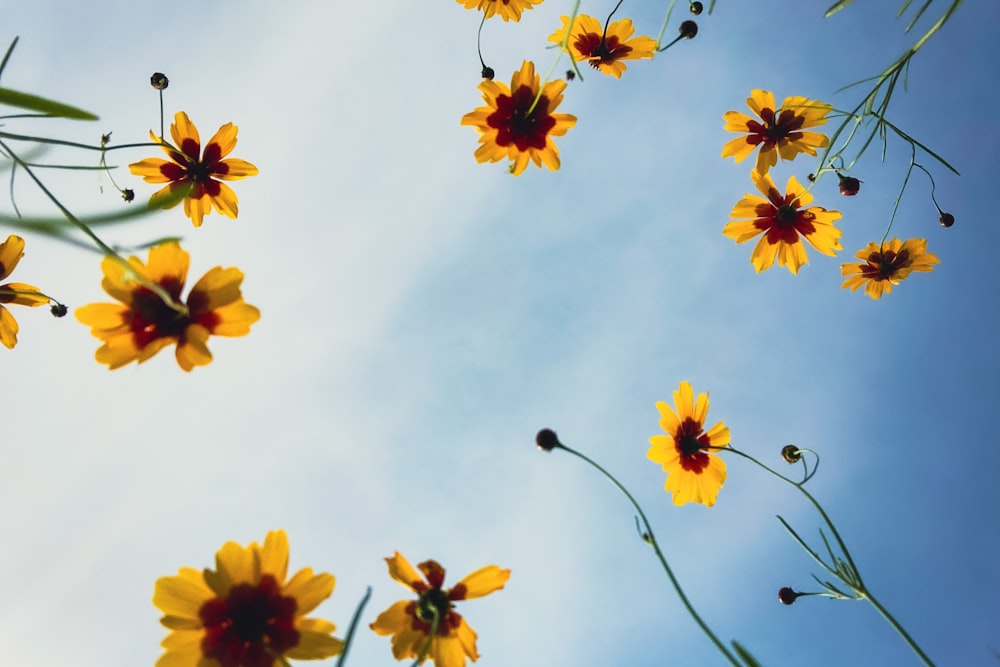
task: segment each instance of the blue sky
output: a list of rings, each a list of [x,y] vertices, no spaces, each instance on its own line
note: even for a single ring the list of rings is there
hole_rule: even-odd
[[[809,589],[814,566],[773,517],[779,513],[811,540],[819,524],[801,498],[734,456],[716,506],[672,506],[659,467],[645,459],[649,436],[660,433],[655,406],[686,380],[712,397],[709,419],[726,421],[737,447],[774,464],[789,441],[822,453],[819,475],[809,486],[835,519],[870,587],[940,665],[996,664],[989,649],[1000,650],[1000,578],[996,436],[998,231],[990,205],[998,140],[989,112],[998,102],[993,31],[1000,9],[968,2],[916,57],[889,118],[953,162],[961,178],[921,158],[937,179],[937,200],[957,218],[953,229],[940,228],[925,176],[915,172],[898,212],[892,235],[924,238],[942,263],[930,274],[914,274],[880,302],[840,289],[840,264],[883,233],[908,160],[907,146],[891,140],[884,164],[871,149],[852,173],[864,181],[860,195],[844,199],[829,176],[815,190],[817,205],[842,211],[843,250],[836,259],[815,253],[796,277],[779,267],[754,275],[750,251],[720,234],[735,201],[752,190],[750,163],[721,159],[723,112],[739,109],[753,87],[853,108],[859,90],[833,91],[882,70],[945,8],[938,0],[910,36],[890,3],[857,3],[829,20],[811,3],[726,1],[699,19],[700,35],[613,79],[592,73],[568,86],[561,109],[580,120],[558,143],[564,167],[510,177],[503,166],[475,164],[476,133],[458,120],[480,104],[475,14],[454,3],[131,3],[71,4],[40,0],[11,11],[0,42],[21,37],[3,84],[71,102],[100,114],[98,123],[6,124],[73,140],[142,140],[160,121],[150,73],[167,72],[166,111],[186,110],[205,138],[229,120],[240,126],[236,155],[257,164],[261,175],[233,184],[241,203],[237,221],[211,214],[197,231],[177,210],[104,233],[109,242],[125,244],[181,234],[196,278],[215,265],[241,267],[244,295],[263,315],[245,339],[212,339],[213,364],[185,375],[166,351],[142,366],[109,372],[92,359],[98,344],[78,322],[18,308],[20,343],[1,357],[7,387],[0,478],[0,567],[9,581],[0,614],[0,642],[10,664],[142,665],[156,661],[164,633],[150,600],[155,580],[184,566],[206,567],[225,540],[260,541],[271,528],[288,530],[293,568],[309,566],[336,574],[337,590],[319,613],[344,629],[367,584],[375,588],[364,622],[406,593],[386,576],[383,558],[398,549],[413,561],[439,559],[452,581],[490,562],[514,571],[505,591],[459,607],[479,634],[480,666],[722,664],[676,600],[648,547],[636,537],[631,510],[609,485],[569,456],[536,452],[533,434],[546,425],[615,472],[640,500],[692,601],[721,637],[740,639],[766,665],[910,664],[907,647],[865,604],[805,598],[788,609],[775,602],[779,586]],[[14,279],[37,284],[73,307],[101,300],[99,255],[31,235]],[[483,55],[504,82],[528,58],[545,73],[554,56],[545,41],[573,3],[548,0],[517,23],[487,22]],[[118,208],[116,193],[75,171],[49,177],[63,201],[80,214]],[[388,641],[365,631],[356,639],[350,665],[393,664]],[[665,4],[625,2],[620,11],[645,35],[658,31]],[[23,180],[16,190],[22,212],[53,213]],[[803,157],[774,169],[775,181],[804,177],[816,164]],[[154,188],[116,171],[144,199]],[[583,2],[581,10],[602,17],[613,6]]]

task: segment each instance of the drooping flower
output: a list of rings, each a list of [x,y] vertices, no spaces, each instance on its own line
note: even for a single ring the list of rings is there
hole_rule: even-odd
[[[251,163],[235,158],[223,159],[236,147],[238,127],[231,123],[221,126],[202,151],[198,130],[184,111],[176,113],[170,129],[174,147],[161,146],[170,159],[150,158],[129,165],[131,173],[141,176],[147,183],[169,183],[150,198],[150,205],[154,207],[180,189],[190,187],[190,191],[184,198],[184,211],[196,227],[202,224],[203,219],[214,207],[216,211],[234,220],[238,214],[238,200],[234,191],[220,180],[238,180],[258,174],[258,169]],[[160,139],[150,131],[151,140],[159,144]]]
[[[543,163],[551,170],[557,170],[560,165],[559,154],[552,137],[564,135],[576,122],[576,116],[553,113],[561,102],[566,83],[557,79],[546,84],[538,97],[540,82],[532,62],[524,61],[520,70],[513,75],[510,89],[505,84],[489,80],[482,81],[478,86],[487,105],[463,116],[460,124],[474,126],[481,134],[479,147],[474,154],[478,162],[496,162],[508,157],[512,161],[511,172],[515,175],[522,173],[530,160],[540,167]]]
[[[336,579],[328,573],[314,574],[312,568],[303,568],[286,581],[290,547],[284,530],[270,531],[261,547],[254,541],[245,548],[234,542],[227,542],[216,554],[216,570],[182,567],[176,576],[163,577],[156,581],[153,602],[164,614],[161,623],[172,631],[162,642],[165,652],[156,663],[156,667],[271,667],[279,663],[275,656],[299,660],[323,659],[340,654],[344,642],[332,636],[336,626],[324,619],[305,617],[332,593]]]
[[[121,303],[94,303],[76,309],[76,319],[92,328],[91,334],[105,342],[96,352],[97,361],[115,369],[134,361],[142,363],[170,344],[176,344],[176,361],[186,371],[210,363],[213,358],[206,345],[209,335],[228,336],[244,336],[260,315],[258,309],[245,303],[240,290],[243,274],[239,269],[215,267],[206,273],[194,286],[183,303],[179,300],[187,277],[189,255],[175,241],[151,247],[147,265],[134,256],[128,259],[128,268],[114,258],[106,257],[102,263],[104,291]],[[152,283],[173,300],[171,305],[151,288]]]
[[[823,133],[803,132],[804,128],[819,126],[827,122],[826,116],[833,108],[829,105],[799,96],[786,98],[780,107],[775,107],[773,93],[755,88],[746,102],[759,120],[737,111],[729,111],[724,114],[725,130],[733,132],[748,133],[746,136],[731,140],[723,147],[722,158],[733,156],[738,163],[746,158],[756,147],[760,146],[755,169],[763,173],[776,164],[778,155],[784,160],[792,160],[800,153],[816,156],[816,149],[827,145],[828,139]]]
[[[541,4],[542,0],[456,0],[467,9],[484,10],[486,20],[498,14],[505,22],[511,20],[518,22],[521,17],[522,11],[534,9],[534,5]]]
[[[649,58],[653,57],[657,42],[648,36],[641,36],[630,39],[634,31],[631,19],[624,19],[610,23],[606,31],[597,19],[588,15],[580,14],[574,19],[568,44],[569,51],[575,61],[587,61],[594,68],[605,74],[619,78],[626,69],[626,65],[621,61]],[[563,26],[549,37],[550,42],[561,44],[566,34],[569,16],[561,16]]]
[[[913,271],[930,272],[939,261],[934,254],[927,252],[925,239],[911,239],[904,241],[894,238],[881,244],[872,242],[854,255],[863,262],[846,264],[841,265],[842,276],[847,276],[841,288],[849,288],[854,292],[864,284],[866,294],[876,300],[892,291],[892,286],[897,285]]]
[[[650,437],[651,446],[646,454],[649,459],[660,464],[667,473],[665,491],[671,493],[674,505],[682,505],[688,502],[698,502],[710,507],[715,503],[718,492],[726,478],[726,465],[721,458],[710,453],[714,449],[728,446],[730,442],[730,431],[721,421],[706,432],[704,428],[709,402],[707,393],[700,393],[695,401],[691,385],[685,380],[673,394],[676,411],[664,402],[658,402],[656,406],[661,416],[660,425],[667,434]]]
[[[779,192],[769,175],[755,171],[750,174],[758,189],[767,199],[748,194],[735,205],[730,217],[735,220],[724,226],[723,233],[740,244],[763,233],[753,252],[750,260],[758,273],[770,267],[777,256],[779,265],[786,266],[794,275],[808,260],[802,240],[808,241],[817,251],[832,256],[842,247],[839,242],[842,232],[832,224],[841,217],[841,213],[818,207],[807,207],[813,198],[793,176],[788,179],[784,196]]]
[[[394,556],[386,559],[391,577],[417,594],[418,599],[398,601],[380,615],[370,627],[379,635],[392,635],[392,651],[397,660],[418,657],[424,651],[424,659],[430,658],[436,667],[464,667],[467,658],[475,662],[479,657],[476,645],[477,635],[461,615],[454,611],[455,602],[484,596],[503,588],[510,575],[510,571],[491,564],[468,575],[450,589],[443,588],[445,569],[435,561],[429,560],[421,563],[417,566],[424,577],[417,573],[406,559],[397,551]],[[435,615],[437,619],[437,631],[431,636]],[[429,636],[430,643],[425,652]]]
[[[37,287],[23,283],[12,282],[0,285],[0,343],[9,349],[13,349],[17,342],[18,324],[12,314],[2,304],[14,304],[35,307],[48,304],[49,298],[41,294]],[[15,235],[10,235],[0,246],[0,280],[7,278],[13,271],[23,256],[25,243],[24,239]]]

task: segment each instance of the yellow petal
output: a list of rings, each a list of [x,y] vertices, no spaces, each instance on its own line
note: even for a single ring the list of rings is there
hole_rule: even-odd
[[[199,610],[206,601],[215,597],[213,591],[206,585],[201,573],[191,568],[181,568],[177,576],[162,577],[156,581],[154,591],[153,604],[168,616],[193,619],[199,619]]]
[[[463,578],[457,585],[464,585],[466,590],[462,599],[471,599],[484,596],[503,588],[510,576],[511,570],[503,569],[495,565],[490,565],[479,569]]]
[[[423,579],[410,564],[400,552],[396,551],[393,557],[385,559],[387,563],[390,577],[410,589],[416,591],[416,585],[423,583]]]
[[[331,623],[321,619],[299,618],[294,625],[300,634],[298,644],[284,653],[289,658],[299,660],[311,660],[324,659],[341,653],[344,645],[340,639],[330,636],[335,630],[335,626]]]
[[[0,305],[0,343],[9,349],[13,349],[17,342],[17,334],[19,329],[16,320],[8,310]]]
[[[316,608],[320,603],[331,595],[335,585],[335,577],[327,573],[321,573],[314,575],[312,568],[303,568],[296,573],[283,589],[285,595],[295,598],[297,603],[296,614],[306,614]]]
[[[9,235],[5,242],[0,245],[0,280],[6,278],[15,268],[23,256],[23,251],[25,244],[24,238],[14,235]]]

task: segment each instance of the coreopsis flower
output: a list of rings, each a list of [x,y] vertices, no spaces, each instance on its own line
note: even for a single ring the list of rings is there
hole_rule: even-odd
[[[221,126],[202,151],[198,130],[184,111],[176,113],[170,129],[174,147],[161,146],[170,159],[150,158],[129,165],[131,173],[141,176],[147,183],[169,183],[150,198],[150,205],[154,206],[180,189],[190,187],[190,191],[184,198],[184,211],[196,227],[202,224],[204,216],[210,213],[213,207],[220,213],[234,219],[238,216],[238,200],[234,191],[220,180],[238,180],[258,174],[258,169],[249,162],[235,158],[223,159],[236,147],[238,127],[231,122]],[[160,143],[160,139],[151,130],[150,135],[152,141]]]
[[[477,635],[461,615],[454,611],[455,602],[484,596],[503,588],[510,575],[510,571],[491,564],[468,575],[450,589],[443,588],[445,569],[435,561],[429,560],[417,565],[422,577],[398,551],[386,560],[391,577],[417,594],[417,599],[398,601],[380,615],[370,627],[379,635],[391,635],[393,655],[399,660],[425,655],[420,662],[429,657],[436,667],[464,667],[467,658],[475,662],[479,656],[476,645]],[[436,632],[431,636],[435,618],[437,618]]]
[[[500,82],[484,80],[478,86],[487,105],[463,116],[460,124],[474,126],[481,134],[479,147],[474,154],[478,162],[496,162],[508,157],[512,161],[511,172],[515,175],[522,173],[530,160],[540,167],[543,163],[551,170],[557,170],[560,165],[559,154],[552,137],[564,135],[577,122],[573,115],[553,113],[561,102],[566,83],[561,80],[551,81],[542,88],[539,96],[540,82],[532,62],[524,61],[520,70],[513,75],[510,88]]]
[[[730,442],[730,431],[721,421],[706,432],[704,428],[709,404],[708,393],[700,393],[695,401],[691,385],[685,380],[673,394],[676,411],[664,402],[657,402],[656,406],[661,416],[660,425],[667,434],[650,437],[651,446],[646,454],[649,459],[660,464],[667,473],[665,490],[672,495],[674,505],[682,505],[688,502],[698,502],[710,507],[715,503],[718,492],[726,478],[726,464],[720,457],[710,454],[712,450],[728,446]]]
[[[486,20],[498,14],[505,22],[512,20],[516,22],[520,20],[522,11],[534,9],[534,5],[541,4],[542,0],[456,0],[467,9],[484,10]]]
[[[340,654],[344,642],[332,636],[336,626],[324,619],[305,617],[332,593],[336,579],[328,573],[314,574],[312,568],[303,568],[287,580],[289,548],[285,531],[270,531],[260,547],[255,541],[245,548],[234,542],[227,542],[216,554],[216,570],[182,567],[176,576],[163,577],[156,581],[153,602],[164,614],[161,623],[172,631],[162,642],[165,652],[156,663],[156,667],[271,667],[279,663],[277,658],[302,660],[323,659]]]
[[[35,307],[48,304],[49,298],[41,294],[37,287],[25,283],[12,282],[0,285],[0,343],[9,349],[13,349],[17,342],[18,324],[12,314],[2,304],[14,304]],[[24,239],[15,235],[10,235],[0,246],[0,280],[7,278],[13,271],[23,256],[25,243]]]
[[[574,19],[568,43],[569,52],[575,61],[587,61],[594,68],[605,74],[619,78],[626,69],[626,65],[621,61],[648,58],[653,57],[657,42],[650,37],[642,36],[629,39],[635,31],[629,18],[610,23],[606,30],[596,18],[581,13]],[[549,41],[558,44],[563,44],[569,22],[569,16],[561,16],[563,26],[549,37]]]
[[[806,240],[819,252],[832,256],[842,247],[839,242],[842,232],[832,224],[841,217],[841,213],[818,207],[808,207],[813,198],[793,176],[788,179],[784,196],[776,187],[768,174],[755,171],[750,175],[764,198],[748,194],[735,205],[730,217],[735,219],[724,227],[723,233],[740,244],[763,233],[753,252],[750,260],[758,273],[770,267],[777,256],[779,265],[786,266],[794,275],[808,260],[802,240]]]
[[[904,241],[894,238],[881,244],[872,242],[855,255],[862,263],[843,264],[841,267],[842,275],[848,277],[841,286],[855,291],[864,284],[866,293],[873,299],[879,299],[883,294],[887,294],[913,271],[930,272],[939,261],[935,255],[926,251],[926,239],[911,239]]]
[[[755,88],[746,102],[759,120],[736,111],[724,113],[725,131],[749,133],[745,136],[729,141],[722,150],[722,158],[733,156],[736,162],[741,162],[760,145],[755,170],[765,173],[777,163],[778,154],[784,160],[792,160],[800,153],[816,156],[816,149],[828,145],[828,139],[824,134],[813,132],[802,132],[804,128],[819,126],[827,122],[826,116],[833,108],[829,105],[799,96],[786,98],[780,107],[775,107],[773,93]]]
[[[94,336],[105,342],[96,352],[96,360],[114,369],[135,361],[141,364],[167,345],[176,344],[176,361],[186,371],[210,363],[213,358],[206,345],[209,335],[228,336],[244,336],[260,315],[258,309],[245,303],[240,290],[243,274],[239,269],[215,267],[206,273],[194,286],[183,303],[179,300],[187,277],[189,255],[175,241],[151,247],[147,264],[135,257],[128,258],[128,268],[115,258],[107,257],[102,262],[104,291],[121,303],[94,303],[76,309],[77,320],[91,327]],[[158,286],[174,303],[167,303],[150,285]]]

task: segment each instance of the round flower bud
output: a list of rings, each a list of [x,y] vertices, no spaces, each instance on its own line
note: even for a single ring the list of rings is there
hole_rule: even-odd
[[[58,303],[51,306],[50,309],[51,314],[55,317],[60,318],[64,317],[68,311],[67,306],[66,305]]]
[[[801,460],[801,452],[798,447],[792,444],[790,444],[783,447],[781,451],[781,456],[787,463],[792,464],[796,463]]]
[[[575,80],[576,75],[574,71],[571,69],[566,71],[565,76],[565,77],[567,81],[571,81]]]
[[[795,592],[791,587],[781,587],[778,592],[778,599],[781,604],[786,605],[790,605],[794,603],[797,598],[802,594]]]
[[[838,174],[840,181],[839,189],[841,194],[845,196],[853,196],[857,194],[860,188],[860,183],[863,182],[856,178],[848,176],[841,176]]]
[[[680,36],[687,39],[692,39],[697,35],[698,29],[697,22],[690,20],[686,20],[681,23],[680,28]]]
[[[944,227],[949,228],[954,224],[955,220],[954,216],[950,213],[942,212],[939,219],[940,224]]]
[[[122,197],[125,202],[128,203],[132,202],[135,197],[134,189],[126,188],[122,190]]]
[[[169,84],[169,80],[163,73],[155,72],[150,78],[150,83],[153,88],[161,91],[167,88]]]
[[[493,80],[495,76],[495,72],[493,68],[486,66],[484,66],[481,72],[482,78],[489,80]]]
[[[703,10],[703,3],[698,1],[690,2],[690,12],[694,15],[700,15]]]
[[[546,428],[539,431],[536,436],[536,443],[539,448],[545,451],[550,451],[560,445],[558,437],[554,431]]]

